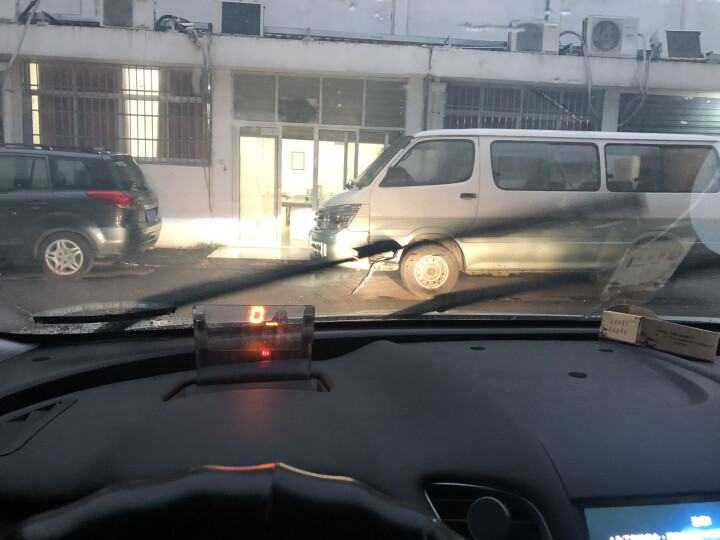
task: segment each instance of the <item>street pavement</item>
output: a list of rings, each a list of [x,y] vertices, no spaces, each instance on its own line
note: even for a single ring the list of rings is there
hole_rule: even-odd
[[[31,325],[31,315],[40,311],[93,302],[132,301],[179,288],[215,281],[232,276],[245,276],[269,270],[271,263],[260,261],[237,261],[230,265],[215,265],[206,260],[199,263],[142,265],[115,263],[99,264],[87,275],[80,279],[58,280],[47,277],[35,266],[27,264],[20,266],[0,265],[0,331],[18,331]],[[212,301],[227,304],[313,304],[318,315],[362,314],[394,311],[407,308],[420,301],[401,286],[397,273],[377,272],[355,296],[350,294],[365,275],[365,269],[332,268],[230,294]],[[505,295],[459,309],[472,312],[597,316],[609,304],[600,302],[596,289],[589,276],[579,276],[570,283],[560,282],[549,288]],[[647,306],[662,315],[690,317],[720,317],[720,268],[697,278],[676,280],[659,293]],[[455,290],[466,291],[510,286],[532,278],[528,276],[495,277],[462,275]],[[180,306],[175,317],[190,317],[192,306]]]

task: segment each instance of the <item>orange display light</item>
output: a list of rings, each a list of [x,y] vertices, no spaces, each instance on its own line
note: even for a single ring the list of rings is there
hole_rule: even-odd
[[[262,306],[251,306],[248,317],[248,322],[252,324],[258,324],[264,322],[265,308]]]

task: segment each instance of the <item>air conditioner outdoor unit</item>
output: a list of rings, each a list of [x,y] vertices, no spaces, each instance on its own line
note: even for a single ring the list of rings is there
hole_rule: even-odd
[[[559,46],[559,36],[560,30],[557,24],[544,21],[512,21],[508,41],[510,51],[533,52],[537,52],[553,54],[558,54]]]
[[[583,20],[582,34],[587,46],[587,54],[592,56],[623,57],[636,58],[638,49],[639,17],[634,17],[589,16]]]

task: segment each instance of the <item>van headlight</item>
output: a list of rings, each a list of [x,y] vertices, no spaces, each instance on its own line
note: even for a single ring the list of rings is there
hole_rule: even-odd
[[[317,212],[316,221],[319,229],[342,229],[346,228],[356,215],[361,205],[357,204],[349,204],[322,208]]]

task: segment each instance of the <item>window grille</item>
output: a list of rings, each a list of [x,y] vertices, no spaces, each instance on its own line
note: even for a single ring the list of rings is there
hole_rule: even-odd
[[[28,66],[25,88],[30,110],[31,142],[37,144],[80,147],[103,147],[109,150],[128,153],[143,161],[193,163],[204,163],[209,160],[210,152],[209,114],[210,110],[208,83],[200,70],[102,64],[30,62]]]

